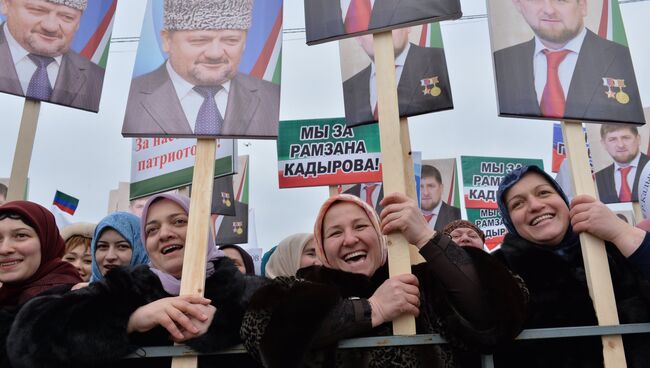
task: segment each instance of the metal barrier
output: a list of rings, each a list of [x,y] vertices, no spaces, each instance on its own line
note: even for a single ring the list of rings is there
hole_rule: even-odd
[[[617,335],[650,333],[650,323],[641,323],[637,324],[628,324],[612,326],[590,326],[535,329],[524,330],[515,340],[527,340],[561,338],[609,335]],[[384,336],[359,338],[343,340],[339,343],[338,348],[343,349],[367,348],[380,347],[443,344],[447,341],[438,334],[425,334],[410,336]],[[227,350],[205,353],[199,353],[186,346],[180,345],[176,346],[152,347],[139,348],[135,353],[128,355],[125,359],[146,358],[167,357],[197,355],[240,354],[247,353],[242,344]],[[494,368],[493,360],[491,355],[483,355],[482,360],[482,368]]]

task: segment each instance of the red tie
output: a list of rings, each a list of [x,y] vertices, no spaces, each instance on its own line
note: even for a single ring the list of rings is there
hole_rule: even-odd
[[[632,168],[632,165],[627,167],[621,168],[619,169],[621,176],[621,186],[619,196],[619,200],[622,202],[632,202],[632,196],[629,184],[627,178],[628,174]]]
[[[373,193],[377,185],[378,184],[366,184],[366,200],[365,198],[366,203],[370,205],[372,207],[374,207],[372,196]]]
[[[373,110],[373,117],[375,121],[378,121],[378,104],[379,103],[375,104],[375,106]]]
[[[351,0],[348,10],[345,17],[345,27],[346,33],[351,33],[360,32],[368,30],[370,20],[371,10],[371,5],[370,0]]]
[[[430,222],[434,215],[433,213],[429,214],[423,214],[424,217],[428,224]]]
[[[558,74],[558,69],[560,64],[570,51],[569,50],[565,50],[554,52],[544,49],[543,52],[547,59],[547,79],[542,96],[540,108],[543,116],[552,117],[563,117],[565,109],[565,96]]]

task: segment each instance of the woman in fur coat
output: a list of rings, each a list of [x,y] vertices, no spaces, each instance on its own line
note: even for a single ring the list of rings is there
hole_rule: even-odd
[[[199,351],[214,351],[239,343],[239,328],[249,294],[261,280],[241,274],[230,260],[218,250],[210,236],[206,267],[205,298],[198,296],[179,296],[189,209],[189,198],[171,194],[158,194],[149,199],[143,212],[141,231],[150,262],[149,266],[144,265],[128,268],[115,268],[106,273],[103,279],[84,288],[61,295],[36,298],[24,306],[18,315],[9,336],[7,350],[14,368],[51,367],[104,367],[127,366],[147,367],[154,366],[169,366],[169,359],[133,359],[116,362],[121,358],[136,351],[138,347],[167,345],[173,342],[182,342]]]
[[[525,328],[536,328],[583,326],[593,326],[598,324],[588,289],[578,233],[586,232],[606,241],[606,249],[617,305],[620,323],[650,322],[650,289],[648,281],[638,267],[649,263],[644,258],[650,246],[650,237],[645,231],[635,228],[616,217],[605,205],[586,195],[575,196],[570,207],[565,195],[557,183],[537,166],[525,166],[512,172],[504,178],[497,194],[499,208],[508,231],[500,250],[493,254],[514,272],[523,278],[530,293],[530,311]],[[600,337],[590,337],[519,341],[496,355],[495,366],[509,368],[521,367],[590,368],[603,366],[602,345]],[[647,367],[650,361],[650,335],[624,335],[624,342],[628,368]]]
[[[526,312],[526,297],[520,283],[501,265],[486,253],[477,249],[461,249],[448,237],[436,232],[428,226],[415,202],[401,194],[390,194],[384,199],[381,221],[373,209],[355,196],[342,194],[328,199],[322,206],[314,227],[315,246],[324,265],[304,268],[298,272],[298,280],[278,276],[272,284],[262,287],[254,296],[245,317],[242,330],[245,346],[267,367],[339,366],[362,367],[462,367],[469,352],[489,352],[502,341],[511,341],[519,332]],[[416,316],[417,333],[442,333],[450,345],[436,345],[342,350],[336,351],[336,343],[343,338],[391,334],[391,321],[405,313]],[[413,266],[413,274],[388,277],[387,250],[384,234],[400,231],[410,243],[416,245],[426,262]]]
[[[44,294],[60,294],[66,292],[75,284],[82,280],[75,268],[69,263],[61,260],[65,247],[64,242],[60,235],[53,216],[49,211],[37,204],[25,201],[12,201],[0,206],[0,282],[2,286],[0,290],[0,367],[7,368],[11,367],[8,360],[6,346],[7,336],[16,316],[22,305],[37,296]]]

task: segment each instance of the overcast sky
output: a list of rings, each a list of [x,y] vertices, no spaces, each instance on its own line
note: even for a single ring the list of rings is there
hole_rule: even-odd
[[[117,188],[119,181],[129,181],[131,140],[122,138],[120,132],[138,42],[112,43],[99,115],[43,103],[29,175],[30,181],[29,199],[49,207],[56,189],[81,199],[75,218],[79,221],[97,221],[106,215],[109,190]],[[454,110],[409,119],[413,151],[423,151],[423,159],[446,158],[467,155],[542,158],[550,172],[552,136],[552,122],[499,118],[497,112],[487,19],[482,16],[470,19],[442,22],[442,30],[455,106]],[[292,233],[310,231],[319,206],[328,196],[327,187],[278,190],[276,150],[275,141],[240,140],[238,153],[251,155],[251,204],[256,214],[257,238],[260,246],[267,249]],[[337,117],[344,116],[338,48],[337,42],[309,47],[305,45],[305,32],[284,33],[281,120]],[[645,107],[650,106],[650,47],[648,43],[648,19],[650,15],[650,0],[620,4],[642,100]],[[9,177],[22,113],[23,98],[0,94],[0,105],[2,109],[0,141],[0,177]],[[138,37],[145,4],[144,0],[120,0],[118,6],[113,34],[115,38]],[[284,29],[304,28],[303,0],[284,0]],[[483,1],[461,0],[464,15],[483,15],[487,12]]]

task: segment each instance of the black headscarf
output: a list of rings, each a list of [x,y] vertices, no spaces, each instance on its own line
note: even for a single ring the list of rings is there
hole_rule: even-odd
[[[233,244],[227,245],[222,245],[218,248],[221,250],[228,249],[234,249],[238,251],[241,256],[245,266],[246,274],[253,275],[255,274],[254,262],[250,254],[242,248],[238,246]]]

